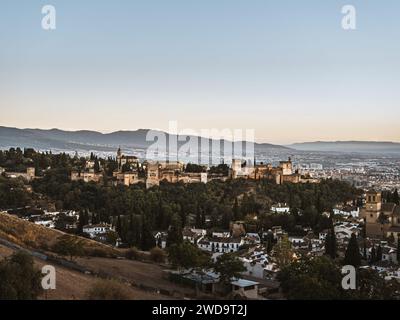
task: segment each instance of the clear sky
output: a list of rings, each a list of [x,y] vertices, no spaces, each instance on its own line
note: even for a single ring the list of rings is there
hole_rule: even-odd
[[[0,125],[33,128],[90,129],[105,132],[143,128],[167,129],[169,120],[177,120],[179,128],[206,129],[212,128],[255,129],[256,140],[283,144],[302,141],[327,140],[400,140],[400,2],[396,0],[195,0],[83,0],[1,0],[0,8]],[[57,11],[57,30],[45,32],[41,27],[41,7],[47,4],[54,5]],[[357,8],[357,30],[346,31],[341,28],[341,7],[348,3]]]

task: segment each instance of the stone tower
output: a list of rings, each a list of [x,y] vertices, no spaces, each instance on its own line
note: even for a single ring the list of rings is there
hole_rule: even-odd
[[[374,190],[371,190],[366,193],[366,203],[365,208],[369,211],[375,212],[379,212],[381,209],[382,203],[382,199],[381,192],[378,192]]]
[[[371,190],[366,193],[366,202],[364,208],[362,208],[362,216],[365,218],[367,235],[370,237],[380,237],[382,234],[382,225],[378,222],[378,218],[380,214],[382,206],[382,198],[381,193],[374,190]]]
[[[288,161],[281,161],[279,166],[282,170],[282,175],[291,175],[293,172],[293,168],[291,159],[289,156]]]
[[[236,179],[238,175],[242,170],[242,160],[238,159],[234,159],[232,160],[231,171],[231,178]]]
[[[154,186],[158,186],[159,184],[159,164],[157,163],[149,163],[147,167],[147,171],[146,186],[147,189],[152,187]]]
[[[121,162],[122,152],[120,146],[117,151],[117,156],[116,158],[118,166],[118,171],[120,172],[122,168],[120,167],[122,167]]]
[[[35,177],[35,168],[33,167],[28,167],[27,170],[27,174],[28,180],[33,180]]]

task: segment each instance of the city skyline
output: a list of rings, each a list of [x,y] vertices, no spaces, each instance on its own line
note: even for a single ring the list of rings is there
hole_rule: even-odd
[[[93,130],[105,133],[122,130],[153,129],[168,130],[168,121],[177,120],[180,128],[205,129],[255,129],[256,141],[285,145],[298,142],[319,141],[400,141],[400,130],[398,126],[400,92],[396,89],[400,80],[399,43],[400,29],[397,17],[400,5],[394,1],[366,4],[362,1],[351,1],[357,11],[357,30],[345,31],[341,26],[343,1],[325,2],[310,0],[298,4],[291,1],[252,1],[187,3],[178,1],[144,3],[137,1],[95,2],[57,1],[51,3],[57,9],[57,30],[45,31],[41,27],[43,1],[24,3],[24,11],[19,10],[20,1],[5,1],[0,20],[0,39],[7,44],[0,53],[1,126],[28,128],[75,130]]]

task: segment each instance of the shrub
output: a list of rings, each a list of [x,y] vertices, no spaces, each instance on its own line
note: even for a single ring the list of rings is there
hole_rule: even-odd
[[[62,236],[58,239],[56,244],[52,248],[54,252],[63,256],[69,256],[71,261],[72,261],[74,257],[76,257],[81,256],[84,252],[82,240],[76,237],[71,236],[67,235],[63,235],[65,236]]]
[[[166,258],[166,256],[165,251],[158,247],[154,247],[154,248],[150,250],[150,259],[155,262],[158,263],[164,263]]]
[[[114,280],[98,280],[87,292],[85,297],[89,300],[130,300],[130,295],[128,289],[121,283]]]
[[[32,300],[37,299],[38,295],[42,293],[41,280],[41,271],[35,268],[33,258],[28,254],[21,251],[13,254],[11,257],[7,258],[0,262],[0,300]]]
[[[130,260],[139,260],[141,256],[141,255],[139,251],[136,247],[131,247],[133,248],[128,249],[125,254],[125,257]]]

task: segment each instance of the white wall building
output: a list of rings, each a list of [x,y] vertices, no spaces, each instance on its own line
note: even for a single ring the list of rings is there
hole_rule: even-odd
[[[334,216],[335,215],[341,215],[349,217],[358,218],[360,212],[359,207],[355,206],[346,206],[342,208],[340,208],[338,207],[333,209]]]
[[[105,224],[98,224],[94,225],[87,225],[83,227],[83,233],[87,234],[92,238],[96,237],[98,235],[104,234],[110,231],[113,231],[111,227],[111,225]]]
[[[234,252],[238,251],[240,247],[244,244],[244,242],[242,238],[223,237],[215,237],[207,238],[203,237],[198,243],[198,247],[203,250],[211,252],[223,253],[227,253]]]

